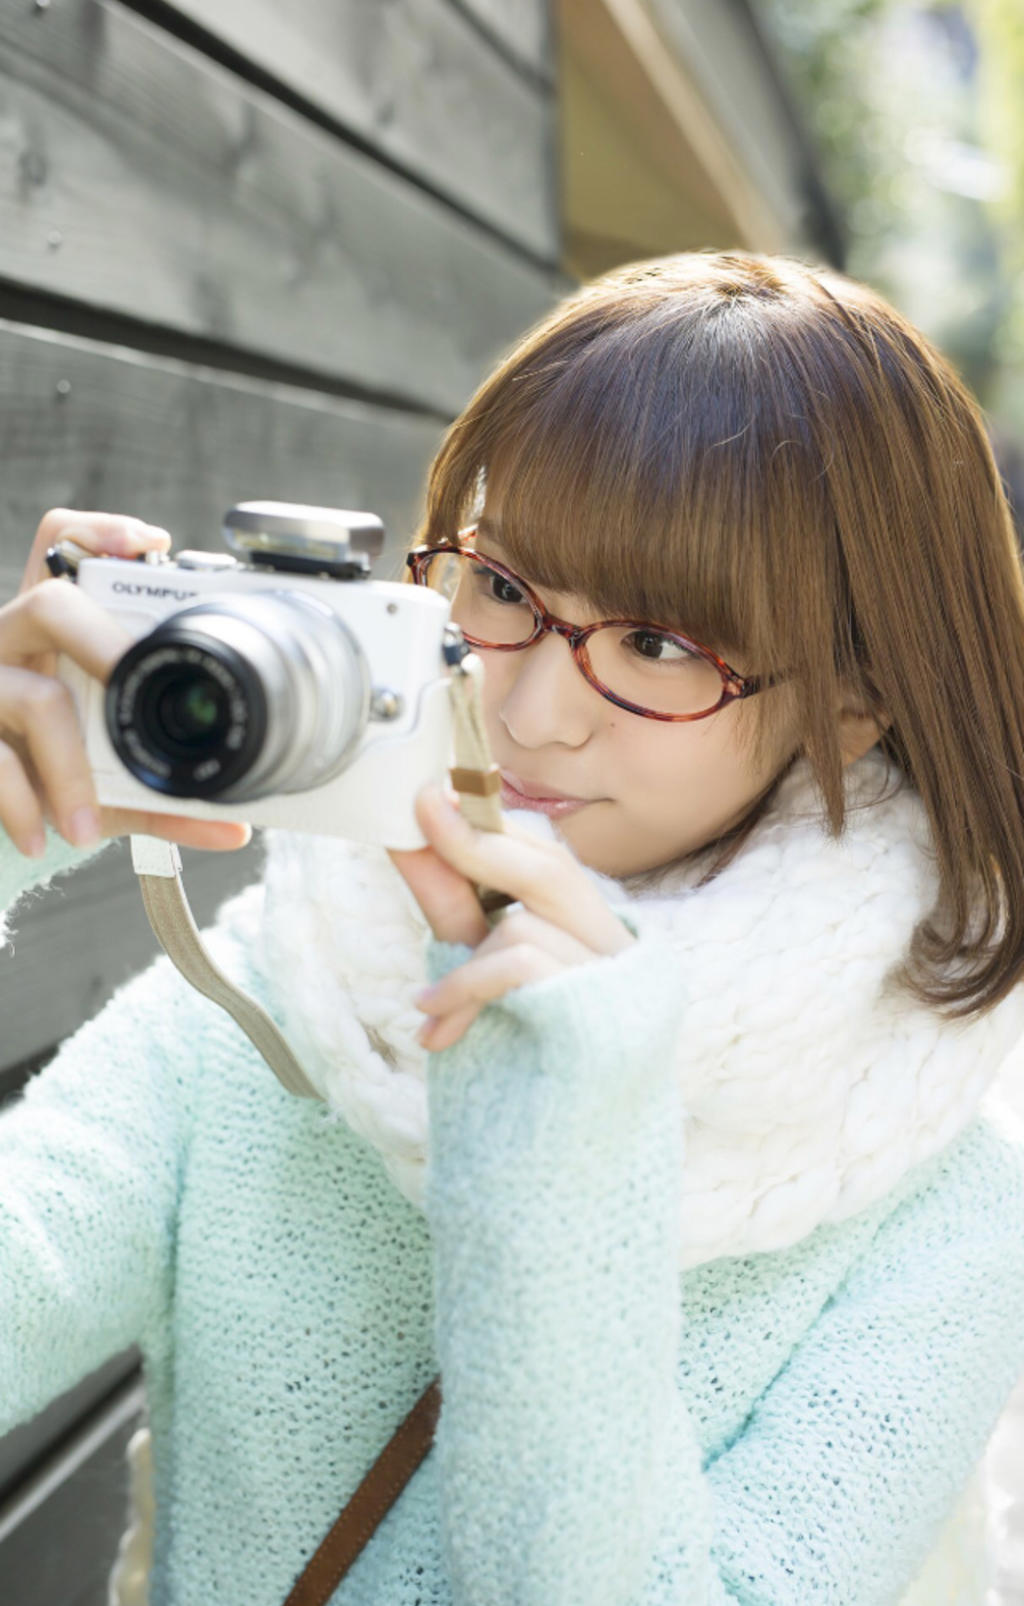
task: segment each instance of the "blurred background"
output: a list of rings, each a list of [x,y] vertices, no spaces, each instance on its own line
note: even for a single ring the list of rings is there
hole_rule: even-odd
[[[818,151],[827,187],[840,214],[845,268],[880,288],[948,353],[983,402],[1017,511],[1024,507],[1024,69],[1024,4],[1019,0],[969,0],[963,4],[870,0],[757,0],[757,11]]]
[[[1020,0],[687,0],[561,0],[561,175],[566,269],[582,278],[634,256],[687,247],[738,245],[826,260],[881,290],[950,355],[987,409],[1005,473],[1019,508],[1024,503],[1024,5]]]
[[[508,344],[573,284],[620,262],[686,248],[739,247],[827,261],[877,285],[946,350],[982,399],[1017,510],[1024,508],[1024,0],[366,0],[0,0],[0,602],[13,594],[36,522],[48,506],[118,509],[170,527],[178,545],[218,548],[220,514],[236,500],[266,497],[378,511],[391,536],[380,577],[389,577],[418,520],[425,470],[447,424]],[[37,1606],[106,1606],[106,1579],[125,1516],[124,1445],[145,1409],[137,1354],[126,1354],[0,1441],[0,1601]],[[27,1076],[155,950],[121,844],[24,911],[0,966],[0,1097],[15,1098]],[[1001,1479],[1002,1606],[1024,1604],[1024,1529],[1011,1485],[1024,1437],[1013,1408],[992,1463]],[[200,921],[261,869],[259,843],[238,857],[186,856],[186,882]]]

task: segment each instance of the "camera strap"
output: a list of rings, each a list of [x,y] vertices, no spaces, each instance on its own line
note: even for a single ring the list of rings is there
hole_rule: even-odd
[[[192,986],[228,1012],[253,1043],[285,1088],[297,1097],[320,1097],[270,1014],[226,977],[204,946],[189,905],[181,877],[181,859],[176,845],[159,838],[140,835],[131,837],[132,861],[149,921],[163,949]],[[501,830],[500,775],[490,756],[481,704],[482,664],[474,654],[467,654],[451,667],[449,684],[453,710],[454,763],[450,772],[463,815],[478,829]],[[478,887],[481,904],[490,917],[511,900],[504,893]]]
[[[214,961],[198,932],[181,878],[181,860],[177,845],[151,836],[135,835],[131,837],[132,860],[148,919],[163,949],[192,986],[228,1012],[250,1039],[286,1089],[298,1097],[315,1098],[319,1096],[273,1019],[256,1001],[233,984]]]

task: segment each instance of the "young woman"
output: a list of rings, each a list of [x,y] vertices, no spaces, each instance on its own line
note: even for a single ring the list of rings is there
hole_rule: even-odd
[[[75,1037],[0,1123],[0,1408],[9,1426],[129,1342],[141,1344],[147,1366],[157,1502],[151,1606],[277,1606],[390,1434],[437,1371],[444,1396],[436,1443],[335,1594],[360,1606],[718,1606],[898,1603],[935,1548],[1024,1361],[1024,1190],[1020,1151],[978,1108],[1024,1021],[1024,595],[1006,504],[976,409],[942,359],[888,307],[850,280],[780,259],[693,255],[636,265],[586,287],[521,342],[452,427],[432,471],[414,580],[448,589],[455,617],[484,660],[487,729],[513,819],[505,834],[475,832],[436,791],[419,801],[428,848],[404,855],[273,833],[264,883],[227,906],[210,940],[222,964],[276,1012],[324,1103],[291,1099],[230,1022],[159,962]],[[238,845],[241,829],[95,811],[86,761],[49,655],[61,648],[102,678],[124,645],[116,627],[63,582],[39,582],[41,554],[71,523],[88,549],[126,554],[167,539],[131,520],[57,512],[42,522],[21,596],[0,612],[0,810],[4,901],[80,857],[89,838],[146,828],[212,848]],[[491,930],[472,890],[482,882],[517,901]],[[982,1606],[984,1582],[958,1585],[943,1571],[947,1599]]]

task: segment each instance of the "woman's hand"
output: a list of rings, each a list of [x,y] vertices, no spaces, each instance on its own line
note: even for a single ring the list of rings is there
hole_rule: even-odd
[[[166,551],[171,541],[166,531],[129,517],[55,509],[46,514],[38,527],[17,596],[0,609],[0,825],[23,854],[38,857],[45,848],[44,821],[50,820],[67,840],[83,847],[104,837],[133,832],[152,834],[197,848],[232,849],[247,842],[250,828],[242,824],[203,821],[144,811],[98,807],[93,779],[73,701],[64,684],[56,678],[58,653],[64,653],[103,683],[132,639],[122,624],[66,580],[46,579],[45,551],[67,538],[91,555],[133,559],[151,550]]]
[[[414,894],[437,939],[466,944],[476,949],[472,958],[416,997],[416,1006],[431,1017],[417,1036],[421,1044],[435,1052],[457,1043],[484,1005],[527,983],[553,976],[568,968],[621,951],[634,940],[564,844],[541,840],[509,824],[503,833],[480,831],[470,826],[440,789],[432,786],[418,795],[416,816],[429,845],[421,850],[390,852],[390,856]],[[504,892],[523,906],[504,913],[492,930],[474,892],[474,883]]]

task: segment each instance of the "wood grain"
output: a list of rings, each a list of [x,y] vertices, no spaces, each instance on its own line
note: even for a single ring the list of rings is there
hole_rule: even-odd
[[[338,123],[549,263],[558,259],[556,202],[548,176],[553,160],[553,91],[536,74],[549,71],[545,0],[519,0],[512,6],[479,0],[469,10],[504,48],[500,53],[450,0],[389,0],[389,4],[326,4],[319,0],[233,0],[172,0],[172,8],[210,33]]]
[[[551,275],[524,262],[434,198],[108,0],[70,0],[39,13],[20,0],[0,0],[0,276],[32,288],[283,361],[447,416],[455,412],[511,338],[544,311],[554,295]]]
[[[14,594],[36,523],[47,507],[100,508],[129,512],[171,529],[176,545],[220,547],[220,516],[237,500],[265,498],[374,510],[383,518],[392,543],[374,571],[379,578],[391,578],[394,556],[417,524],[426,469],[443,433],[439,425],[417,416],[159,359],[80,339],[0,322],[0,602]]]
[[[478,0],[448,0],[454,5],[477,19],[480,25],[508,50],[541,76],[553,75],[550,0]]]
[[[76,1420],[88,1412],[96,1410],[131,1377],[140,1370],[141,1354],[134,1348],[115,1357],[90,1374],[75,1387],[53,1401],[34,1418],[19,1425],[0,1440],[0,1514],[6,1501],[15,1490],[20,1478],[30,1466],[38,1463],[48,1447],[66,1436]]]
[[[144,1397],[140,1382],[128,1380],[104,1408],[87,1417],[0,1513],[0,1577],[5,1605],[16,1606],[107,1606],[107,1578],[125,1522],[128,1498],[128,1480],[125,1453],[128,1441],[143,1417]]]

